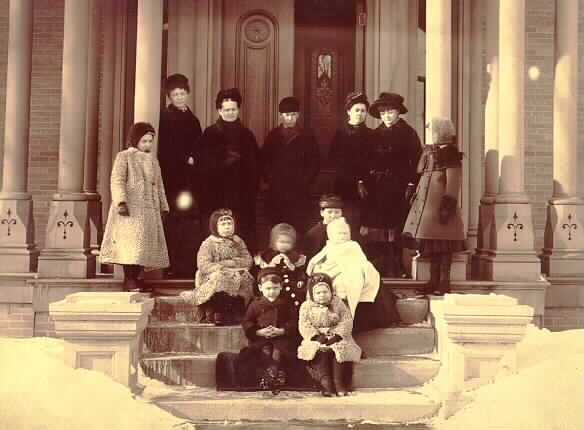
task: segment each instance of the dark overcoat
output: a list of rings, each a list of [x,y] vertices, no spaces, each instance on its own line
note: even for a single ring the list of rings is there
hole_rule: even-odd
[[[195,193],[194,187],[195,183],[195,166],[188,165],[188,158],[193,157],[196,161],[198,142],[202,133],[200,122],[188,107],[184,112],[171,104],[160,113],[158,157],[171,212],[176,211],[176,196],[182,191],[188,191]]]
[[[306,218],[310,208],[310,189],[318,173],[320,164],[319,151],[314,135],[309,131],[295,127],[288,129],[280,126],[270,131],[265,140],[261,152],[261,168],[263,177],[268,185],[267,206],[272,223],[286,222],[292,225],[299,231],[304,231],[306,227]]]
[[[342,128],[338,129],[332,139],[329,152],[329,157],[335,170],[334,188],[334,192],[339,195],[345,202],[359,200],[359,196],[357,190],[357,184],[359,180],[364,180],[367,173],[367,161],[369,158],[368,153],[372,147],[372,143],[375,137],[372,130],[364,124],[357,126],[352,126],[348,124],[344,124]]]
[[[199,171],[199,203],[204,217],[208,218],[212,211],[219,208],[227,208],[232,209],[235,215],[238,230],[238,234],[242,236],[248,245],[253,244],[255,232],[255,210],[259,176],[259,150],[255,137],[252,132],[238,121],[229,124],[219,119],[216,123],[206,128],[200,140]]]
[[[409,182],[416,184],[418,175],[416,169],[422,150],[421,142],[415,130],[404,119],[400,119],[389,128],[382,123],[374,132],[375,138],[372,142],[372,147],[368,154],[367,167],[367,175],[364,181],[368,194],[364,202],[361,217],[362,225],[377,228],[402,228],[408,213],[409,205],[404,196]]]
[[[301,246],[308,260],[315,256],[326,244],[327,238],[326,225],[324,225],[322,221],[320,221],[308,230],[304,236],[302,241]]]

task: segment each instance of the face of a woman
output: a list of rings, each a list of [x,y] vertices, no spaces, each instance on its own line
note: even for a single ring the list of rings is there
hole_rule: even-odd
[[[367,108],[365,104],[361,103],[357,103],[352,106],[347,112],[349,118],[348,122],[352,125],[358,125],[364,122],[366,118],[367,114]]]
[[[186,106],[188,95],[189,94],[185,89],[179,88],[175,88],[169,93],[169,97],[171,101],[172,104],[176,107],[180,109],[184,109]]]
[[[219,236],[222,237],[229,237],[233,236],[234,232],[234,222],[232,218],[228,217],[220,217],[217,223],[217,231]]]
[[[137,149],[142,152],[149,153],[150,153],[152,148],[154,137],[152,134],[148,133],[148,134],[144,135],[138,142],[136,146]]]
[[[379,113],[381,119],[386,127],[388,127],[394,124],[399,118],[399,112],[397,109],[383,108],[382,108]]]
[[[222,102],[221,108],[218,111],[219,115],[223,121],[228,122],[232,122],[237,120],[239,116],[239,108],[237,102],[230,100],[226,100]]]
[[[327,284],[321,282],[314,286],[312,291],[313,299],[317,304],[329,304],[332,298],[332,294]]]

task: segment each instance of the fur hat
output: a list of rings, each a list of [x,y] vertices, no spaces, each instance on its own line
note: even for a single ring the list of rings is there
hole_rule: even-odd
[[[442,145],[445,144],[456,144],[456,138],[455,140],[456,133],[455,128],[452,122],[448,119],[435,117],[431,119],[428,125],[431,129],[433,138],[433,140],[436,135],[436,141],[431,143]]]
[[[231,88],[229,89],[223,89],[218,92],[216,99],[216,108],[219,109],[222,107],[222,103],[227,100],[235,101],[240,108],[242,101],[242,97],[240,92],[238,88]]]
[[[309,278],[307,282],[307,292],[310,299],[314,302],[313,294],[313,290],[316,285],[323,283],[328,287],[332,295],[334,295],[333,282],[332,278],[328,275],[324,273],[313,273]]]
[[[141,138],[147,134],[155,135],[156,133],[154,127],[150,123],[144,122],[137,122],[132,125],[129,130],[127,136],[126,140],[126,144],[128,148],[132,147],[136,147]]]
[[[221,209],[214,210],[209,219],[209,229],[211,233],[216,236],[219,236],[218,232],[217,225],[220,219],[226,217],[232,219],[235,225],[235,220],[232,210],[223,208]]]
[[[331,231],[341,229],[341,228],[346,229],[350,231],[350,226],[346,221],[345,217],[340,217],[333,220],[327,224],[326,228],[327,232],[327,236],[329,236]]]
[[[398,110],[399,114],[404,114],[408,112],[408,110],[403,103],[404,103],[404,99],[400,94],[394,93],[382,92],[377,100],[374,101],[369,110],[369,112],[374,118],[380,119],[380,110],[387,109],[394,109]]]
[[[342,209],[344,205],[341,197],[335,194],[324,194],[320,197],[319,204],[320,208],[322,209],[331,208],[335,208]]]
[[[272,267],[268,266],[259,270],[257,277],[257,281],[260,285],[262,282],[263,278],[270,276],[271,277],[277,277],[277,278],[281,284],[282,282],[282,275],[280,269],[276,267]],[[276,280],[272,278],[272,280],[274,280],[275,281]]]
[[[297,237],[297,233],[293,226],[289,224],[285,223],[280,223],[276,225],[271,229],[270,238],[270,244],[272,248],[275,248],[275,243],[277,239],[280,235],[286,235],[290,237],[295,244]]]
[[[279,113],[283,113],[300,112],[300,104],[298,99],[294,97],[285,97],[280,101],[279,106]]]
[[[370,104],[365,94],[361,92],[352,92],[347,95],[347,96],[344,103],[345,112],[346,111],[350,110],[353,105],[358,104],[365,104],[366,108],[367,109],[368,109]]]
[[[190,92],[190,88],[188,78],[182,74],[177,73],[169,76],[165,79],[164,87],[167,95],[172,91],[177,88],[183,89],[187,92]]]

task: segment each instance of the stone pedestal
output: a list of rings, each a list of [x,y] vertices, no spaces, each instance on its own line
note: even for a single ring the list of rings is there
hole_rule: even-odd
[[[139,293],[115,293],[83,292],[70,295],[63,300],[50,304],[50,316],[54,322],[56,336],[65,340],[65,361],[70,367],[101,371],[110,376],[116,381],[133,389],[136,388],[141,341],[141,335],[148,321],[148,316],[154,305],[154,300]]]
[[[451,280],[465,280],[469,279],[469,267],[468,263],[470,251],[468,252],[462,252],[453,254],[451,269]],[[412,278],[416,280],[430,280],[430,259],[426,257],[421,257],[420,255],[416,255],[413,259],[412,264]]]
[[[438,336],[438,351],[442,366],[439,377],[440,389],[442,393],[442,416],[447,417],[456,411],[458,395],[464,390],[476,387],[493,380],[499,370],[501,359],[506,355],[506,364],[511,372],[515,371],[516,360],[515,345],[522,339],[533,316],[533,310],[530,306],[518,305],[516,299],[502,295],[467,295],[447,294],[443,299],[431,301],[431,312],[435,320],[435,325]]]
[[[23,273],[35,272],[37,269],[37,261],[39,252],[34,242],[34,231],[33,202],[30,197],[21,199],[16,199],[14,193],[0,193],[0,272]]]
[[[91,253],[90,204],[85,198],[85,194],[80,194],[80,200],[58,200],[56,195],[51,203],[47,228],[45,247],[40,255],[38,270],[41,277],[88,278],[95,277],[96,269],[96,257]]]
[[[99,194],[95,193],[90,193],[88,196],[88,210],[90,233],[90,248],[93,250],[99,250],[103,235],[102,203]]]

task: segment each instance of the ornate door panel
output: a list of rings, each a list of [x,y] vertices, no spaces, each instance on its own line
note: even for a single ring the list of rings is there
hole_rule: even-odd
[[[271,1],[265,0],[224,0],[224,39],[222,75],[222,87],[238,86],[243,96],[243,104],[241,114],[242,120],[254,133],[261,146],[268,130],[278,124],[278,114],[277,110],[279,99],[291,95],[293,90],[294,30],[294,0]]]

